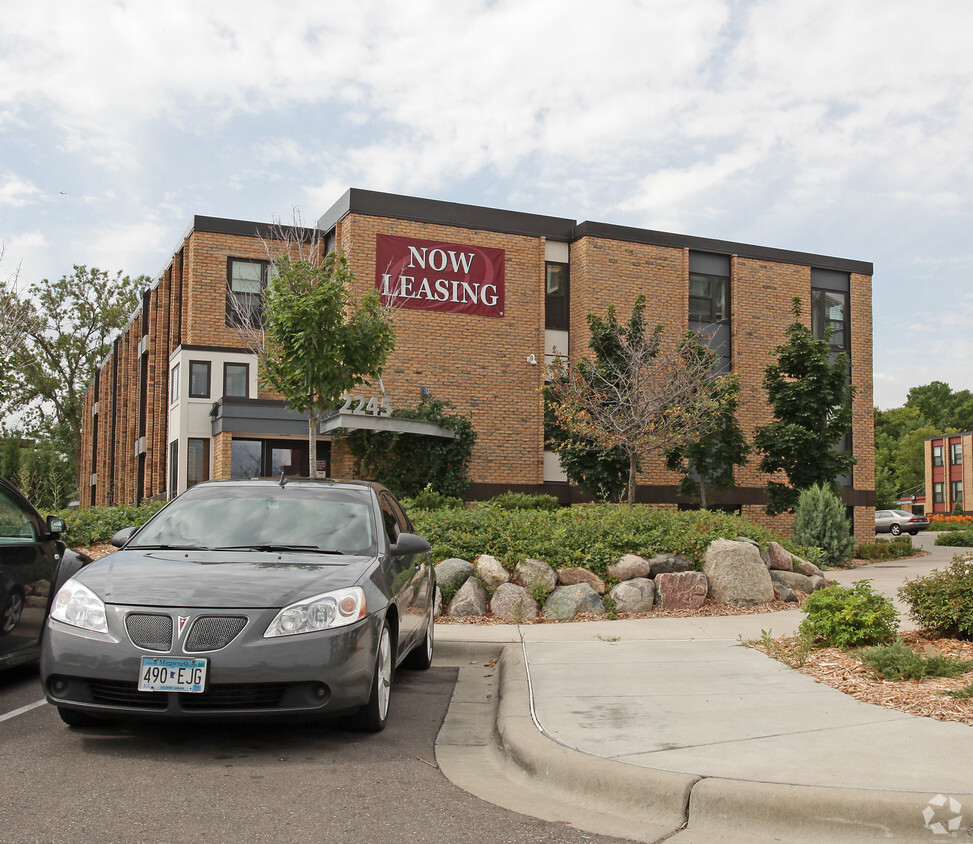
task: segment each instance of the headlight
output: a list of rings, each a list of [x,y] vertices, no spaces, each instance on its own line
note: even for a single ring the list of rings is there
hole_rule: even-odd
[[[286,607],[279,612],[264,634],[265,638],[294,635],[324,630],[349,625],[364,617],[366,613],[365,595],[361,587],[351,587],[311,597]]]
[[[51,617],[67,624],[92,631],[108,633],[105,604],[95,593],[74,579],[69,579],[61,588],[55,597],[51,612]]]

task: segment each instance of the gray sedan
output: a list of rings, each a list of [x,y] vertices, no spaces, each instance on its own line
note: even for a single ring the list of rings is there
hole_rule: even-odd
[[[375,732],[384,728],[388,715],[391,683],[397,664],[425,670],[432,660],[434,578],[427,541],[414,534],[407,516],[389,491],[374,483],[301,480],[216,481],[197,485],[171,502],[140,529],[122,530],[113,541],[121,549],[93,563],[66,582],[54,598],[42,651],[41,674],[47,697],[69,726],[94,726],[114,718],[253,718],[271,716],[345,716],[351,728]]]
[[[925,516],[918,515],[901,510],[877,510],[875,514],[875,533],[890,533],[895,536],[905,533],[915,535],[921,530],[928,528],[929,522]]]

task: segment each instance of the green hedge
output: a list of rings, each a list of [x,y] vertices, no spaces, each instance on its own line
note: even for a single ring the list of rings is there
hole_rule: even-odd
[[[856,546],[853,556],[857,559],[878,560],[887,560],[905,558],[914,556],[915,550],[910,536],[899,536],[892,540],[876,539],[874,543],[861,543]]]
[[[62,537],[68,547],[85,547],[100,543],[108,543],[117,531],[128,526],[143,524],[166,503],[146,501],[139,505],[125,505],[106,507],[78,508],[70,508],[59,511],[66,524],[66,530]]]
[[[434,558],[438,560],[454,557],[471,560],[483,553],[492,554],[509,568],[528,558],[540,559],[556,568],[571,566],[585,567],[601,575],[625,553],[635,553],[646,556],[667,552],[684,554],[698,567],[708,544],[715,538],[735,539],[743,534],[764,546],[771,541],[781,541],[777,533],[736,516],[706,511],[674,512],[627,505],[587,505],[562,508],[553,511],[534,509],[503,510],[486,503],[468,509],[412,510],[410,514],[418,532],[430,541]]]
[[[934,544],[939,546],[969,547],[973,546],[973,530],[954,530],[942,533],[936,537]]]

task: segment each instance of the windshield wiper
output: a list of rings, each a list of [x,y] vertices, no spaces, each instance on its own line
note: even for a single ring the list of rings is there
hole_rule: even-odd
[[[343,551],[332,549],[323,549],[317,546],[311,545],[267,544],[252,544],[254,545],[223,546],[211,549],[216,551],[239,550],[246,550],[268,552],[303,552],[333,555],[344,555]]]
[[[152,545],[131,545],[130,548],[136,548],[146,550],[213,550],[206,546],[192,545],[150,544]]]

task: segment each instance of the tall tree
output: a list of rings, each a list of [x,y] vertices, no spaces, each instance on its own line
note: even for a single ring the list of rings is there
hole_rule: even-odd
[[[833,486],[839,476],[850,471],[856,462],[850,452],[840,450],[840,444],[852,425],[854,387],[847,382],[847,362],[844,353],[834,354],[827,340],[815,340],[810,328],[801,321],[801,300],[795,296],[792,308],[794,322],[787,328],[787,341],[774,349],[778,361],[765,369],[764,385],[775,419],[771,424],[758,428],[754,440],[754,447],[764,455],[758,467],[768,475],[783,471],[790,484],[770,481],[767,486],[769,501],[767,511],[771,516],[794,509],[801,491],[815,484]]]
[[[119,272],[113,276],[97,268],[75,265],[73,273],[53,282],[46,279],[28,286],[26,291],[7,290],[9,306],[19,308],[24,317],[24,335],[19,345],[11,351],[6,371],[15,373],[15,378],[6,384],[4,412],[19,412],[28,433],[41,438],[50,438],[62,448],[76,467],[81,438],[83,397],[99,363],[109,351],[112,337],[125,326],[138,303],[140,294],[149,281],[144,275],[132,278]]]
[[[745,463],[750,449],[736,419],[736,412],[738,405],[739,384],[735,377],[728,381],[725,407],[717,414],[715,426],[684,448],[671,451],[666,455],[666,465],[670,470],[683,472],[685,476],[681,489],[691,495],[698,493],[700,505],[705,510],[709,504],[708,487],[724,490],[734,487],[734,468]]]
[[[583,359],[574,365],[556,364],[549,384],[555,423],[570,436],[590,441],[595,448],[620,450],[628,459],[627,501],[634,504],[638,467],[649,454],[682,448],[712,429],[728,401],[730,378],[715,371],[717,353],[710,350],[691,331],[674,338],[667,336],[661,323],[647,330],[645,319],[645,296],[639,296],[627,325],[620,325],[613,306],[609,306],[606,320],[590,313],[588,318],[594,361]]]
[[[267,387],[280,394],[290,408],[307,415],[310,471],[312,477],[316,476],[317,431],[320,422],[335,410],[340,396],[367,381],[380,378],[384,365],[394,346],[394,330],[390,312],[383,307],[377,294],[366,294],[357,304],[351,301],[349,292],[353,277],[345,259],[333,252],[319,260],[311,253],[295,259],[286,254],[278,257],[265,295],[264,308],[267,342],[259,356],[262,381]]]

